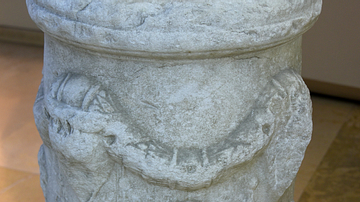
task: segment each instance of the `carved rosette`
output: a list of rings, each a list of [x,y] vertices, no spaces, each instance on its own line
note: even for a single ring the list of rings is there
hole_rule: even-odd
[[[43,0],[27,0],[30,15],[46,35],[43,77],[34,107],[36,124],[44,143],[39,152],[39,162],[41,173],[41,184],[47,201],[262,201],[291,201],[293,182],[310,139],[312,129],[310,96],[307,88],[300,76],[301,64],[301,34],[311,27],[320,12],[321,1],[316,0],[243,2],[239,1],[174,2],[165,0],[135,1],[70,0],[62,2]]]

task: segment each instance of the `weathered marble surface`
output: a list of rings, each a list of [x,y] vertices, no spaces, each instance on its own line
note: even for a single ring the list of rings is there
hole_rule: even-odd
[[[184,1],[154,0],[149,1],[139,0],[71,0],[58,1],[48,0],[27,0],[29,12],[32,18],[43,31],[54,37],[64,40],[68,43],[74,43],[88,49],[119,54],[146,57],[187,58],[231,55],[268,48],[286,42],[308,30],[316,20],[320,12],[321,6],[321,0],[269,0],[249,1],[229,0],[225,1],[213,0]]]
[[[320,11],[321,0],[276,1],[200,1],[195,3],[191,1],[175,2],[162,0],[146,1],[89,1],[71,0],[65,1],[27,0],[30,15],[39,26],[46,33],[43,78],[34,107],[34,112],[37,126],[44,143],[39,153],[42,186],[47,201],[291,201],[293,182],[311,136],[311,104],[308,90],[300,77],[301,65],[301,36],[315,21]]]

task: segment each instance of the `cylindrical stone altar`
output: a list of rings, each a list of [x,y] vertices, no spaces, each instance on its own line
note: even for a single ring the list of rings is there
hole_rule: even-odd
[[[301,35],[312,26],[321,10],[321,0],[202,0],[198,1],[142,0],[26,0],[32,18],[45,33],[45,45],[43,77],[34,107],[36,124],[44,143],[39,152],[41,184],[47,202],[159,201],[163,202],[200,201],[212,202],[227,201],[265,202],[292,201],[294,180],[312,133],[311,106],[309,92],[300,76],[301,66]]]

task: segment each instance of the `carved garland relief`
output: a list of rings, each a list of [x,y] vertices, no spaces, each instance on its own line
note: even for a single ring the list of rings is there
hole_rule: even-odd
[[[146,130],[140,127],[131,117],[131,112],[127,112],[117,101],[114,94],[94,79],[81,75],[70,73],[60,75],[52,85],[49,93],[45,94],[41,83],[35,106],[35,112],[37,126],[46,146],[53,149],[62,154],[63,161],[87,161],[87,156],[103,158],[103,155],[109,155],[110,159],[143,177],[147,181],[159,185],[182,190],[197,190],[214,184],[236,172],[236,167],[254,158],[267,148],[273,137],[288,124],[289,119],[293,116],[299,121],[303,121],[308,118],[304,114],[310,113],[306,104],[310,99],[305,85],[300,76],[290,68],[280,72],[269,81],[258,97],[249,113],[232,132],[228,134],[226,138],[205,148],[175,148],[164,143],[159,139],[151,139],[147,134]],[[86,138],[79,137],[87,135],[95,136],[103,142],[86,142]],[[93,154],[93,146],[104,153],[98,156]],[[297,135],[301,136],[300,131],[294,131]],[[77,146],[67,146],[68,143]],[[67,139],[72,138],[70,143]]]

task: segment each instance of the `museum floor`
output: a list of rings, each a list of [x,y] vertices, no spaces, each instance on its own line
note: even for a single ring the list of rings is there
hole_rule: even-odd
[[[42,61],[43,49],[39,47],[22,45],[0,42],[0,165],[0,202],[38,202],[45,201],[40,186],[37,159],[37,151],[42,143],[35,126],[32,113],[32,107],[41,78]],[[313,138],[308,148],[303,162],[297,177],[295,191],[295,202],[351,202],[360,201],[360,104],[355,102],[316,95],[312,95],[314,129]]]

